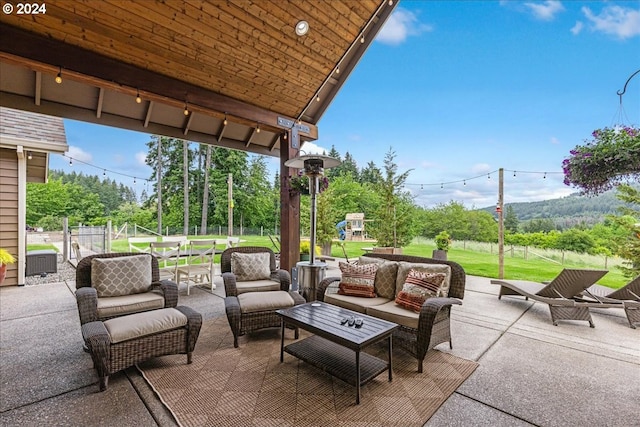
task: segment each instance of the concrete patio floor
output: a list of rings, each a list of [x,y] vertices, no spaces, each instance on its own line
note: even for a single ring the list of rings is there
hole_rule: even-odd
[[[490,284],[489,278],[467,277],[467,287],[462,306],[454,306],[452,317],[453,351],[444,343],[437,349],[479,362],[480,366],[425,425],[430,426],[518,426],[523,425],[555,426],[578,425],[601,426],[638,426],[638,397],[640,393],[640,329],[630,329],[622,310],[591,310],[596,329],[589,328],[587,322],[561,322],[558,327],[552,325],[547,306],[511,296],[497,300],[498,286]],[[97,378],[88,354],[83,352],[73,282],[42,285],[0,288],[0,425],[41,426],[172,426],[177,424],[134,367],[111,377],[108,391],[98,392]],[[224,315],[223,288],[220,282],[215,292],[193,286],[189,296],[182,289],[179,302],[201,312],[206,319]],[[332,263],[329,275],[335,270],[337,263]]]

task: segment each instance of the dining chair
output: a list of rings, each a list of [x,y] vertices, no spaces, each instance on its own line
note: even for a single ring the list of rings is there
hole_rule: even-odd
[[[215,266],[214,262],[216,241],[215,239],[194,239],[189,241],[187,246],[188,254],[188,258],[187,265],[179,266],[177,272],[179,282],[185,281],[187,285],[187,295],[189,295],[191,286],[197,284],[210,284],[212,291],[216,288],[213,280],[215,272]]]

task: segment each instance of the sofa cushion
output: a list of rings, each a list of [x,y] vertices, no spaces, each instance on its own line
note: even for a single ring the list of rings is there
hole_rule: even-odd
[[[418,329],[419,317],[419,313],[414,312],[403,308],[395,303],[393,300],[389,302],[381,305],[372,306],[366,308],[366,314],[385,320],[390,321],[409,328]]]
[[[379,258],[360,256],[358,262],[359,265],[375,263],[379,265],[378,269],[376,272],[374,285],[376,294],[381,297],[388,299],[394,299],[396,292],[396,280],[398,267],[398,263],[394,261],[390,261]]]
[[[96,290],[98,297],[113,297],[148,292],[151,288],[152,279],[151,264],[151,254],[105,258],[93,258],[91,261],[91,284]]]
[[[103,319],[157,309],[162,309],[165,305],[165,301],[162,295],[152,292],[120,296],[99,298],[97,300],[97,313],[99,319]]]
[[[379,264],[371,263],[373,264],[357,265],[350,264],[340,261],[339,266],[342,273],[342,277],[339,286],[338,294],[359,297],[376,298],[374,283]]]
[[[253,280],[255,281],[236,282],[237,295],[247,292],[277,291],[281,290],[281,286],[279,282],[271,280]]]
[[[395,300],[398,305],[416,312],[420,312],[422,305],[427,299],[438,296],[441,292],[445,277],[445,273],[430,273],[411,269],[408,274],[405,283],[401,292],[399,292]]]
[[[257,292],[250,292],[238,295],[238,300],[240,307],[241,313],[251,313],[269,311],[274,311],[283,308],[293,307],[295,302],[289,293],[285,291],[277,290],[279,291]]]
[[[142,337],[186,326],[188,322],[187,317],[177,309],[171,308],[155,310],[142,313],[138,313],[119,317],[105,321],[104,325],[110,337],[112,344]]]
[[[448,291],[450,286],[451,270],[450,266],[445,264],[412,263],[408,262],[400,261],[398,267],[398,271],[396,281],[396,296],[403,289],[408,274],[411,269],[418,271],[430,273],[445,273],[446,276],[440,292],[437,296],[442,297],[448,296]]]
[[[266,252],[252,253],[245,253],[235,252],[231,254],[231,270],[235,275],[237,281],[247,281],[269,279],[271,274],[270,267],[270,253]]]
[[[344,295],[333,293],[327,293],[324,297],[324,302],[361,313],[365,313],[367,308],[367,307],[384,304],[390,301],[389,299],[380,297],[380,296],[373,298],[366,298]]]

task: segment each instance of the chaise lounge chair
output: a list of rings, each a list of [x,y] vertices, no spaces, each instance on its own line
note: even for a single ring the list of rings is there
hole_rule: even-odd
[[[575,298],[581,302],[590,303],[589,307],[598,308],[624,308],[630,327],[636,329],[636,324],[640,324],[640,275],[623,287],[612,292],[611,289],[598,285],[594,285],[585,290],[582,297]]]
[[[549,284],[518,280],[493,279],[490,283],[500,285],[499,300],[504,295],[518,295],[548,304],[553,323],[556,327],[559,320],[583,320],[589,322],[590,327],[594,327],[589,310],[591,303],[576,301],[575,297],[580,296],[584,291],[608,272],[604,270],[563,269]]]

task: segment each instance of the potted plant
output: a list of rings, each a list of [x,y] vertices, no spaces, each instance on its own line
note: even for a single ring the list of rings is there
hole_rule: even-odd
[[[300,241],[300,260],[303,261],[309,261],[310,257],[310,241]],[[316,255],[320,255],[321,251],[319,246],[316,245],[315,252]]]
[[[447,252],[451,244],[451,238],[447,231],[441,231],[435,238],[436,250],[433,251],[432,258],[439,260],[447,260]]]
[[[15,263],[15,259],[7,250],[0,248],[0,285],[4,282],[6,275],[6,270],[8,265]]]

